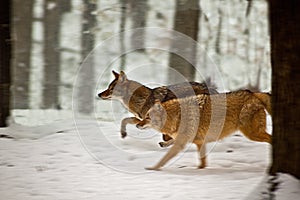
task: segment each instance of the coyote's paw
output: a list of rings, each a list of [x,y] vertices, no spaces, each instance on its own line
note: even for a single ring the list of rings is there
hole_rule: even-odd
[[[166,147],[168,146],[164,143],[166,142],[160,142],[158,143],[160,147]]]
[[[168,147],[172,145],[173,143],[174,145],[174,140],[172,139],[168,141],[160,142],[158,143],[160,147]]]
[[[198,166],[198,169],[203,169],[207,166],[204,164],[202,164]]]
[[[121,137],[124,138],[127,136],[127,132],[125,131],[121,131]]]
[[[147,170],[151,170],[160,171],[160,168],[158,167],[148,167],[144,168]]]

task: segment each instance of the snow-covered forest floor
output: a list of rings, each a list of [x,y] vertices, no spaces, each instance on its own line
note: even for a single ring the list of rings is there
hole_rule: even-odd
[[[197,169],[198,162],[196,148],[192,145],[179,155],[160,171],[147,171],[143,168],[153,165],[166,153],[167,149],[161,149],[157,144],[161,139],[161,135],[151,130],[141,131],[132,126],[128,128],[129,136],[124,139],[120,138],[118,122],[100,120],[84,118],[77,118],[43,125],[30,127],[14,123],[8,128],[0,128],[0,134],[14,137],[14,139],[0,138],[0,176],[1,184],[0,189],[1,199],[64,199],[198,199],[256,199],[263,199],[261,197],[268,194],[268,189],[263,187],[268,179],[266,172],[270,163],[270,145],[265,143],[258,143],[250,141],[243,136],[237,133],[215,144],[209,144],[208,167],[201,170]],[[295,199],[299,194],[299,181],[283,174],[279,182],[284,182],[277,187],[288,189],[288,196],[282,195],[280,199]],[[35,124],[40,119],[29,116],[38,116],[39,111],[18,111],[15,119],[26,119],[28,124]],[[48,118],[56,119],[58,115],[71,116],[72,113],[59,113],[55,111],[47,110],[43,115],[47,114]],[[268,116],[268,132],[271,132],[271,120]]]

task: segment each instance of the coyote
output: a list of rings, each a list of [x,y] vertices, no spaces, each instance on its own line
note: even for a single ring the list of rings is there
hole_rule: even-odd
[[[198,168],[206,168],[206,153],[205,147],[206,143],[219,140],[238,130],[242,132],[248,139],[255,141],[271,143],[271,136],[266,131],[266,117],[265,108],[271,115],[271,98],[270,94],[264,93],[253,93],[247,90],[241,90],[235,92],[215,94],[213,95],[202,94],[192,97],[188,97],[180,99],[175,99],[164,102],[156,101],[154,105],[150,108],[145,117],[137,126],[139,129],[153,128],[173,138],[173,139],[166,142],[169,145],[174,142],[174,144],[167,153],[154,167],[145,168],[151,170],[158,170],[162,167],[182,150],[189,141],[197,145],[201,163]]]
[[[163,102],[176,98],[180,98],[188,96],[192,96],[198,94],[214,94],[218,93],[214,88],[210,87],[203,83],[191,82],[186,82],[173,85],[159,87],[152,89],[145,86],[135,81],[128,79],[125,73],[121,70],[120,74],[114,71],[112,71],[115,78],[109,85],[106,90],[98,94],[99,97],[105,100],[108,99],[115,99],[121,101],[124,106],[132,113],[136,116],[134,117],[124,118],[121,123],[121,135],[123,139],[127,136],[126,127],[127,124],[136,124],[140,122],[145,116],[148,111],[154,104],[155,100]],[[165,141],[171,139],[166,135],[163,137]]]

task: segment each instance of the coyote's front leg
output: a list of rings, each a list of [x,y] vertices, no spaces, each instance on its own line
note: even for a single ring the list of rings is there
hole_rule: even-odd
[[[134,117],[127,117],[129,118],[124,118],[121,123],[121,137],[124,138],[127,136],[126,128],[127,124],[139,124],[137,123],[141,122],[138,118]]]
[[[158,170],[162,167],[170,160],[174,157],[181,151],[182,151],[188,142],[192,140],[191,139],[190,135],[186,135],[183,133],[184,134],[179,134],[175,140],[174,139],[174,144],[167,153],[155,166],[151,167],[144,168],[147,170]]]

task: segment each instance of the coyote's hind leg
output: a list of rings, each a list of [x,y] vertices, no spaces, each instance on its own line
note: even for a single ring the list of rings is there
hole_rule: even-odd
[[[267,142],[271,144],[272,140],[272,136],[266,132],[266,114],[263,107],[261,105],[253,104],[249,104],[245,106],[240,115],[240,126],[239,128],[244,135],[251,140],[261,142]]]
[[[199,155],[199,159],[201,163],[198,168],[201,169],[205,168],[206,166],[206,144],[204,143],[205,144],[201,143],[196,143]]]

